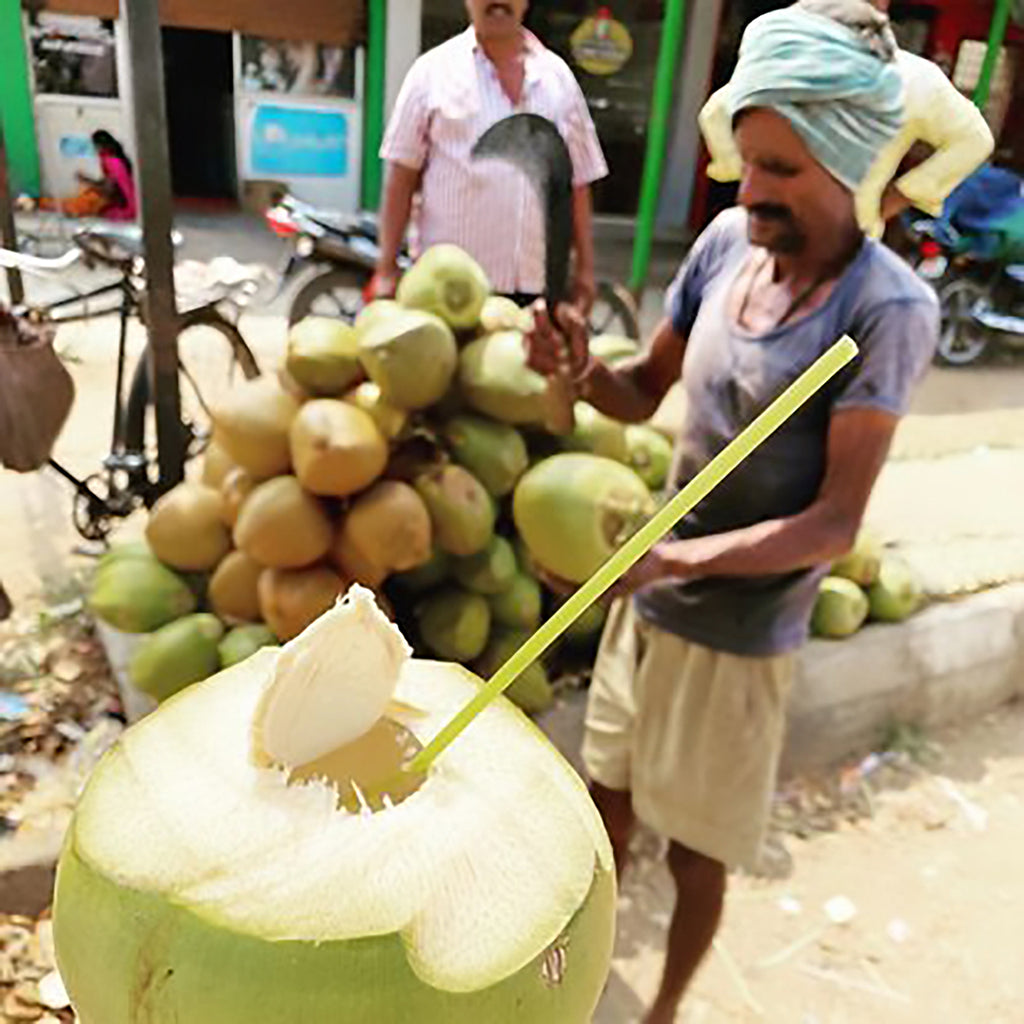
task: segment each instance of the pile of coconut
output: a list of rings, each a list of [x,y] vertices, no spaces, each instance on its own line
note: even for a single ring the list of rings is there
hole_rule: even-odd
[[[213,412],[215,433],[196,476],[163,496],[150,512],[145,544],[117,547],[102,561],[90,603],[97,617],[128,633],[147,633],[130,666],[134,685],[159,701],[260,649],[296,637],[355,582],[367,587],[420,653],[472,667],[487,677],[558,603],[539,578],[549,574],[577,584],[585,579],[650,515],[667,476],[671,454],[670,441],[651,426],[623,426],[580,401],[571,433],[552,434],[546,380],[526,366],[524,336],[530,313],[493,295],[481,267],[455,246],[438,246],[426,252],[401,282],[396,301],[374,301],[353,324],[312,316],[291,329],[285,363],[276,371],[236,386]],[[519,679],[508,695],[527,711],[542,712],[553,700],[548,671],[538,662]],[[561,649],[589,655],[603,622],[599,607],[579,621]],[[637,354],[635,341],[605,335],[591,340],[594,353],[613,363]]]

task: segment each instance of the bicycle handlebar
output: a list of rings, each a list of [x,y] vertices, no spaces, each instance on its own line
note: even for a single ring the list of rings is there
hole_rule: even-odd
[[[43,274],[53,272],[60,272],[67,269],[82,258],[82,251],[77,248],[69,250],[60,257],[51,258],[37,257],[0,248],[0,267],[19,270],[28,273]]]

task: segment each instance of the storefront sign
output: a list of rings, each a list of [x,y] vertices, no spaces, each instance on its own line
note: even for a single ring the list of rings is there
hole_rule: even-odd
[[[254,111],[251,130],[251,169],[256,176],[283,176],[344,177],[349,171],[349,127],[347,114],[343,111],[261,104]]]
[[[633,51],[633,40],[626,26],[613,18],[608,8],[601,8],[595,15],[584,20],[573,33],[570,40],[571,51],[576,64],[586,72],[596,75],[612,75],[621,70],[631,58]]]

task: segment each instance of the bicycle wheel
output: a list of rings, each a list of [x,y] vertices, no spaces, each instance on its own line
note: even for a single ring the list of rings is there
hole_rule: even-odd
[[[204,308],[184,315],[177,335],[179,372],[180,416],[186,444],[186,460],[204,451],[212,432],[211,411],[226,392],[240,381],[257,377],[260,371],[254,355],[235,326],[214,309]],[[147,346],[140,358],[133,378],[126,411],[125,444],[128,451],[141,452],[153,458],[156,451],[155,413],[150,393]]]
[[[638,340],[640,335],[638,310],[632,296],[625,287],[615,282],[601,280],[597,285],[595,302],[589,317],[590,332],[592,336],[604,334],[615,334]]]
[[[311,315],[342,319],[351,324],[363,306],[363,290],[370,279],[370,274],[355,268],[338,268],[321,273],[306,283],[297,293],[289,311],[289,327]]]

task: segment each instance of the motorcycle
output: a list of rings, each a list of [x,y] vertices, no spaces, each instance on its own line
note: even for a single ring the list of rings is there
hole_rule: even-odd
[[[288,319],[290,326],[311,315],[339,318],[352,322],[366,301],[366,289],[372,278],[380,253],[377,217],[371,214],[351,216],[318,209],[287,193],[265,213],[265,221],[273,232],[290,243],[291,249],[280,280],[282,290],[297,276],[312,267],[315,274],[298,289],[290,305]],[[591,335],[618,334],[639,340],[639,315],[636,303],[626,288],[614,281],[600,280],[596,286],[596,299],[589,318]],[[404,272],[413,261],[404,249],[399,258],[399,271]]]

